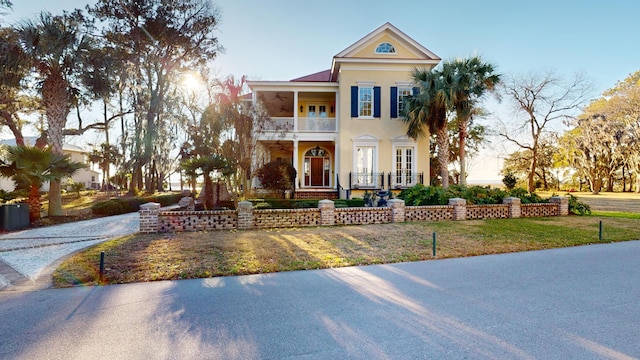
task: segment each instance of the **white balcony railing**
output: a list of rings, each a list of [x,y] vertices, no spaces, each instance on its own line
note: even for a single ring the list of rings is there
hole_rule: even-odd
[[[298,123],[297,130],[301,132],[332,132],[336,131],[336,119],[327,117],[302,117],[298,119]]]
[[[336,118],[320,117],[322,118],[314,117],[311,118],[307,117],[303,117],[297,118],[297,127],[294,127],[294,123],[295,119],[291,117],[272,117],[270,122],[265,123],[264,127],[264,131],[293,132],[336,132]]]

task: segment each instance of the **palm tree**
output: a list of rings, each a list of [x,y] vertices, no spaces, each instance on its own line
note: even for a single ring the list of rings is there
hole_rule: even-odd
[[[105,188],[107,199],[110,199],[110,194],[111,180],[110,171],[111,165],[117,164],[121,160],[122,156],[116,146],[105,143],[101,143],[99,149],[95,149],[89,154],[88,159],[91,163],[98,165],[103,174],[103,185]]]
[[[66,121],[77,92],[72,82],[73,76],[80,70],[83,57],[90,47],[90,39],[81,33],[84,19],[79,10],[73,13],[65,13],[61,16],[54,16],[44,11],[37,22],[26,22],[18,28],[20,42],[30,62],[31,67],[37,74],[41,80],[40,84],[41,98],[48,127],[47,131],[48,141],[54,153],[61,155]],[[60,181],[53,179],[50,185],[48,215],[53,216],[62,215],[61,191]]]
[[[466,140],[468,136],[468,129],[475,111],[478,100],[480,100],[487,90],[492,91],[500,80],[500,76],[494,73],[495,70],[492,64],[483,62],[481,57],[475,55],[474,57],[445,62],[443,65],[442,72],[450,81],[450,91],[452,99],[452,106],[456,114],[456,123],[458,128],[459,142],[460,184],[466,185]]]
[[[447,189],[449,185],[449,175],[448,171],[449,157],[449,140],[447,134],[447,113],[452,103],[452,97],[449,89],[449,85],[451,81],[442,71],[433,71],[421,69],[414,69],[411,75],[412,80],[419,90],[419,94],[409,97],[408,102],[403,119],[408,125],[407,135],[414,139],[434,133],[436,135],[437,153],[437,157],[440,167],[440,173],[442,180],[442,186]]]
[[[8,146],[6,150],[5,161],[0,163],[0,175],[6,177],[12,178],[16,184],[16,189],[24,189],[28,191],[28,199],[30,218],[31,222],[38,220],[40,216],[41,201],[40,200],[40,189],[44,183],[48,182],[59,181],[66,177],[70,177],[80,169],[86,166],[81,163],[71,161],[67,155],[63,155],[53,152],[51,147],[43,148],[45,149],[27,146]]]

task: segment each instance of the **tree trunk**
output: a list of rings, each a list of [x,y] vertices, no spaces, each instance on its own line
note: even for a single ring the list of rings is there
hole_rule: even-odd
[[[48,200],[49,198],[48,216],[63,216],[61,191],[61,180],[51,180],[49,188],[49,195]]]
[[[29,217],[31,223],[40,219],[41,215],[41,206],[40,197],[39,186],[33,184],[30,189],[28,198],[29,212]]]
[[[59,154],[63,154],[63,147],[64,137],[63,132],[70,109],[70,94],[68,90],[68,83],[64,78],[62,73],[53,73],[48,76],[43,83],[42,88],[42,99],[48,126],[47,133],[50,144],[54,153]],[[51,216],[62,216],[61,186],[60,180],[50,181],[48,215]]]
[[[532,158],[530,165],[528,177],[528,191],[530,192],[534,192],[535,190],[534,178],[535,174],[535,170],[537,166],[537,154],[533,151]]]
[[[442,187],[446,189],[449,187],[449,174],[448,170],[449,160],[449,145],[446,126],[437,131],[436,138],[438,149],[438,156],[437,156],[440,167],[440,175],[442,179]]]
[[[466,139],[467,135],[466,130],[466,124],[460,124],[459,129],[459,151],[460,173],[460,177],[459,184],[464,186],[468,184],[466,180],[467,176],[466,169]]]

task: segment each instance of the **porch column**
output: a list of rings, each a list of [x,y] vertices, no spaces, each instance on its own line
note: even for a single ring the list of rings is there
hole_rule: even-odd
[[[339,174],[340,165],[339,146],[339,141],[337,141],[334,137],[334,169],[333,167],[334,172],[333,181],[334,181],[333,186],[336,190],[340,190],[337,187],[337,182],[336,180]],[[344,183],[345,179],[340,179],[341,183]]]
[[[296,171],[296,177],[295,175],[294,185],[296,189],[300,188],[299,178],[300,174],[300,169],[298,157],[298,140],[294,138],[293,143],[293,165]],[[296,103],[297,101],[297,92],[296,94]]]
[[[294,115],[293,122],[294,120],[293,128],[293,132],[296,133],[298,129],[299,106],[298,103],[298,92],[296,89],[294,92],[294,112],[293,110]]]

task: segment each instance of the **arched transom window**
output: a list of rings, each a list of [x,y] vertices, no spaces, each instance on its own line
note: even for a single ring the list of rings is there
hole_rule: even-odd
[[[394,54],[397,52],[396,51],[395,47],[391,44],[387,42],[383,42],[376,47],[375,52],[377,54]]]

